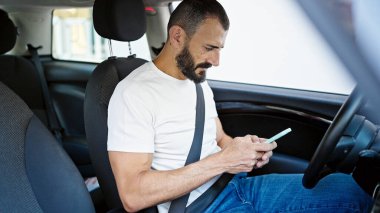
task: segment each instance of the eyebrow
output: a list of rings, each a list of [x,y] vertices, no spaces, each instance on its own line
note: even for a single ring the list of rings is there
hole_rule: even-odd
[[[222,49],[223,47],[224,46],[220,47],[214,45],[208,44],[205,46],[210,47],[216,49]]]

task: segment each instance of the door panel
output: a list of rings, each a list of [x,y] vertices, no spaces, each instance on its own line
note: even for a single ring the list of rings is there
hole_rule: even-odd
[[[46,76],[52,96],[58,117],[61,124],[65,130],[67,136],[85,137],[83,111],[83,107],[86,85],[89,78],[96,65],[94,64],[90,64],[74,62],[51,61],[46,63],[45,64],[45,70]]]
[[[271,106],[279,108],[283,108],[286,110],[293,110],[309,114],[313,116],[319,116],[326,119],[332,119],[344,101],[348,97],[345,95],[334,94],[299,90],[264,86],[218,81],[214,81],[208,80],[209,83],[214,93],[214,98],[216,102],[233,101],[255,103],[258,105],[262,105]]]
[[[250,110],[245,109],[240,112],[237,108],[233,111],[225,107],[221,110],[218,110],[221,121],[226,132],[227,133],[234,136],[243,136],[247,134],[253,134],[265,138],[269,138],[279,132],[287,128],[291,128],[292,132],[277,141],[278,143],[278,147],[275,151],[282,153],[287,154],[307,160],[309,160],[321,139],[328,126],[328,122],[305,117],[295,114],[287,113],[271,109],[263,109],[255,110],[259,107],[252,104],[252,109]],[[217,106],[223,105],[227,103],[220,103]]]
[[[48,82],[50,92],[58,119],[64,131],[63,146],[74,162],[84,177],[94,176],[95,174],[92,166],[85,134],[84,123],[84,116],[83,108],[86,84],[90,76],[96,65],[84,63],[59,61],[44,59],[44,65],[46,78]]]
[[[275,152],[270,164],[262,169],[254,171],[255,175],[275,172],[279,173],[302,172],[306,167],[335,114],[339,110],[340,106],[347,97],[343,95],[331,94],[316,92],[253,85],[215,81],[208,81],[214,93],[214,97],[221,122],[226,133],[232,136],[243,136],[247,134],[254,134],[260,137],[268,138],[281,131],[287,128],[292,128],[292,132],[277,141],[278,146]]]

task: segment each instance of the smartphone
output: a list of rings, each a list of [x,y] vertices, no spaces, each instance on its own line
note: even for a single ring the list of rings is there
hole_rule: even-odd
[[[291,128],[288,128],[284,130],[270,138],[265,141],[265,143],[271,143],[280,138],[284,136],[292,131]]]

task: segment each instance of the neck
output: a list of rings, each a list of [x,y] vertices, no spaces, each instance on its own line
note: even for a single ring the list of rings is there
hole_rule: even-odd
[[[180,80],[184,80],[187,79],[178,68],[176,63],[175,56],[176,58],[175,54],[168,50],[165,45],[160,54],[153,60],[153,62],[158,69],[166,74],[171,76],[175,78]]]

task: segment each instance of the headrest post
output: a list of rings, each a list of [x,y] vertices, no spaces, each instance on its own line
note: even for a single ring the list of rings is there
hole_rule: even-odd
[[[108,39],[109,50],[110,52],[110,56],[113,56],[113,52],[112,47],[111,39]]]
[[[129,55],[133,55],[132,54],[131,44],[130,41],[128,41],[129,53]]]

